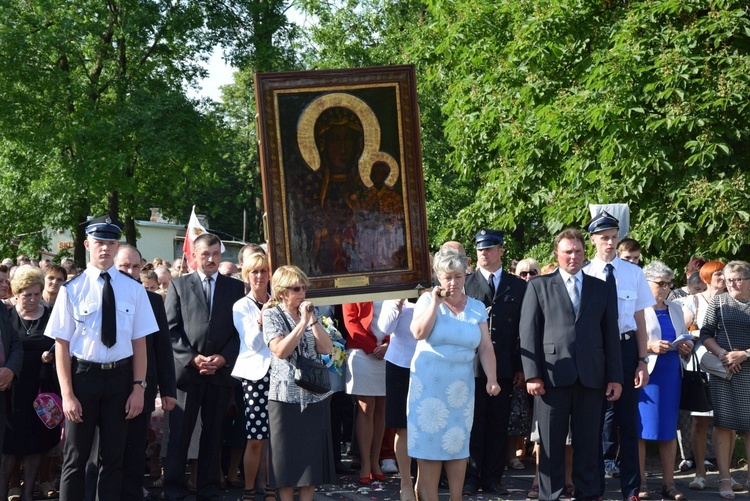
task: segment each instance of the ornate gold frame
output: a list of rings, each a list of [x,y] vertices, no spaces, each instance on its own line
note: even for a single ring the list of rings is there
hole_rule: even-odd
[[[415,295],[419,285],[428,286],[431,280],[426,224],[415,75],[412,65],[373,68],[256,74],[255,81],[261,165],[269,256],[273,268],[290,263],[299,266],[313,282],[308,295],[321,305]],[[327,132],[337,126],[350,133],[349,146],[338,147],[350,152],[347,167],[335,163]],[[373,169],[377,164],[380,169],[375,186]],[[335,169],[349,169],[344,174]]]

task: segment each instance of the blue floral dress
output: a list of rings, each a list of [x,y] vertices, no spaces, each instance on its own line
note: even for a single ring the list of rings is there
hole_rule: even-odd
[[[429,338],[418,341],[411,364],[409,393],[407,407],[408,452],[411,457],[432,460],[450,460],[467,458],[469,454],[469,438],[473,423],[474,399],[474,379],[473,362],[481,337],[479,324],[488,320],[485,304],[477,300],[467,297],[467,303],[462,312],[455,314],[443,303],[439,307],[435,323]],[[415,318],[430,305],[432,296],[424,293],[418,301],[414,313]]]

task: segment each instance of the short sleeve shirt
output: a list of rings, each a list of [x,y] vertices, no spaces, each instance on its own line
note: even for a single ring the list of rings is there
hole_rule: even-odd
[[[616,257],[611,263],[613,265],[616,282],[618,306],[618,319],[619,333],[623,333],[636,330],[635,312],[639,311],[656,304],[655,300],[642,269],[636,265]],[[583,267],[583,272],[600,279],[606,281],[606,275],[604,269],[607,263],[596,256],[590,263]]]
[[[82,274],[73,278],[61,288],[45,331],[47,337],[69,341],[71,357],[98,363],[114,362],[133,356],[131,341],[159,331],[145,288],[140,283],[113,267],[108,270],[115,296],[117,332],[116,343],[109,349],[102,342],[101,337],[102,315],[101,308],[104,280],[100,275],[102,270],[90,265]]]

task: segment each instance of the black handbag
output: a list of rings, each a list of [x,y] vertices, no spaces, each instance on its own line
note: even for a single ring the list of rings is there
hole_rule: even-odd
[[[323,394],[329,392],[331,388],[329,373],[328,369],[319,357],[309,358],[303,355],[298,344],[295,350],[292,362],[295,368],[294,373],[294,381],[297,386],[313,393]],[[290,333],[292,329],[283,311],[277,307]]]
[[[707,412],[713,410],[707,373],[700,370],[692,370],[684,369],[682,373],[682,379],[680,403],[680,409],[688,411],[699,412]],[[694,349],[691,354],[693,361],[693,367],[699,367],[697,356]]]

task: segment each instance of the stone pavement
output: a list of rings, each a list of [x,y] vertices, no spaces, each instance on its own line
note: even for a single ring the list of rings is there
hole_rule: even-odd
[[[356,474],[341,476],[339,484],[323,486],[316,490],[315,501],[399,501],[399,480],[397,475],[390,475],[384,483],[375,483],[367,487],[358,486]],[[492,501],[501,499],[524,500],[534,478],[534,469],[532,465],[523,470],[505,471],[504,483],[510,492],[509,496],[485,495],[481,493],[473,497],[464,496],[463,501]],[[677,487],[690,501],[717,500],[721,499],[718,493],[718,472],[709,472],[707,476],[707,488],[702,491],[689,490],[688,485],[694,474],[693,470],[683,473],[676,470],[675,479]],[[650,500],[661,500],[661,475],[656,473],[657,465],[652,476],[647,477],[651,495]],[[608,478],[604,500],[620,500],[619,479]],[[239,501],[243,495],[241,489],[222,492],[221,501]],[[746,469],[732,471],[733,478],[744,485],[746,481]],[[736,493],[736,500],[750,499],[748,490]],[[448,501],[449,497],[447,489],[440,489],[440,501]],[[256,501],[262,501],[262,497],[258,496]],[[189,501],[195,499],[190,496]]]

